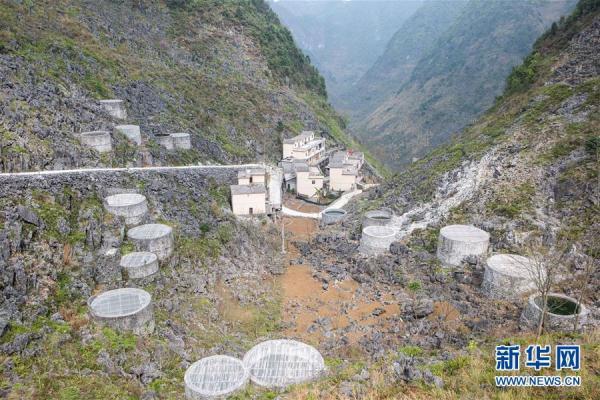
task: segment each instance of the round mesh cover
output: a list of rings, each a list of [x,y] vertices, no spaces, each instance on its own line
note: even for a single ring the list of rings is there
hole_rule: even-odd
[[[482,230],[470,225],[451,225],[441,228],[440,233],[445,237],[452,240],[468,242],[477,242],[488,241],[490,237],[488,233]]]
[[[125,255],[121,258],[120,265],[125,268],[132,268],[141,267],[149,264],[155,262],[157,258],[156,254],[149,252],[133,252]]]
[[[267,387],[283,387],[308,381],[315,378],[324,371],[325,367],[323,358],[319,352],[313,347],[303,343],[291,340],[270,340],[259,344],[254,347],[244,356],[243,361],[250,375],[250,379],[257,385]]]
[[[200,360],[192,364],[187,370],[184,377],[187,397],[192,399],[199,398],[215,397],[230,394],[246,385],[249,378],[249,374],[241,360],[233,357],[221,355],[215,355]]]
[[[172,228],[166,225],[160,224],[148,224],[142,225],[129,230],[127,234],[129,238],[134,239],[154,239],[166,236],[172,232]]]
[[[104,318],[114,318],[134,315],[148,306],[151,301],[151,295],[147,292],[143,290],[135,288],[120,288],[102,293],[93,299],[90,304],[92,311],[96,316]]]
[[[117,194],[108,196],[105,200],[108,205],[112,207],[122,207],[134,205],[142,203],[146,201],[146,199],[144,195],[133,193],[124,193],[122,194]]]

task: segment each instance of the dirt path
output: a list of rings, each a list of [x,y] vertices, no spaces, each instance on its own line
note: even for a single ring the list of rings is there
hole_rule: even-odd
[[[317,221],[304,218],[285,217],[287,236],[286,272],[279,278],[283,294],[283,321],[286,327],[284,333],[287,337],[296,338],[318,346],[321,341],[332,335],[340,342],[344,337],[350,346],[356,346],[365,334],[365,327],[385,331],[389,329],[391,319],[398,316],[400,312],[397,301],[390,295],[384,295],[376,299],[361,288],[359,283],[350,278],[341,281],[331,280],[326,284],[314,275],[313,266],[295,263],[300,257],[298,250],[291,242],[298,241],[306,241],[317,233],[318,228]]]

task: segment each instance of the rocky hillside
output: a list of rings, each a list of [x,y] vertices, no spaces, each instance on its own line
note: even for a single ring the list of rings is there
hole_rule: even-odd
[[[295,392],[297,397],[337,398],[326,394],[334,391],[350,398],[514,398],[597,398],[600,392],[596,371],[600,363],[597,351],[600,301],[599,241],[600,227],[600,156],[599,117],[600,97],[600,6],[596,0],[583,0],[572,14],[537,40],[533,52],[510,75],[506,90],[492,108],[456,138],[350,205],[349,215],[342,227],[331,227],[319,233],[309,245],[301,247],[303,261],[315,266],[317,279],[330,285],[350,279],[360,283],[360,299],[376,299],[384,304],[360,324],[340,327],[339,319],[354,316],[352,300],[339,317],[317,320],[315,329],[324,335],[323,346],[341,339],[349,349],[334,366],[331,379]],[[440,227],[453,223],[473,224],[491,234],[491,252],[530,254],[526,244],[530,238],[542,238],[538,252],[549,248],[566,250],[554,291],[581,298],[591,311],[585,333],[551,333],[539,337],[518,325],[525,300],[501,301],[486,298],[481,287],[485,260],[470,258],[455,268],[443,267],[435,255]],[[577,388],[498,389],[494,385],[494,347],[500,343],[530,344],[541,341],[548,344],[579,343],[588,369],[581,369],[582,385]],[[397,216],[391,222],[402,238],[391,245],[390,253],[365,260],[357,250],[364,211],[383,207],[391,208]],[[354,343],[374,361],[364,364],[365,356],[351,356]],[[389,309],[397,303],[401,307],[398,315]]]
[[[461,8],[460,12],[446,12],[441,8],[433,7],[433,17],[425,18],[422,22],[448,27],[441,33],[438,27],[422,28],[417,24],[417,32],[423,31],[434,36],[433,45],[423,44],[424,49],[416,48],[419,60],[413,60],[414,66],[408,65],[408,69],[400,67],[406,63],[406,58],[386,60],[387,55],[391,57],[413,55],[412,44],[405,36],[395,37],[400,43],[393,42],[375,66],[373,78],[384,78],[383,84],[391,89],[380,92],[370,92],[367,88],[365,100],[373,104],[364,117],[354,121],[354,133],[392,167],[396,169],[447,141],[451,134],[456,133],[489,107],[502,91],[505,79],[513,68],[528,54],[535,39],[556,20],[562,15],[568,14],[575,2],[570,0],[557,2],[520,1],[516,2],[497,1],[487,2],[475,0],[466,4],[451,2],[448,7]],[[350,97],[361,98],[362,86],[378,88],[378,83],[363,82]],[[447,17],[456,16],[449,25]],[[397,48],[407,46],[404,51]],[[388,94],[387,98],[378,96]]]
[[[383,52],[389,40],[403,22],[410,17],[423,2],[422,0],[385,1],[373,0],[349,1],[280,0],[269,3],[274,11],[280,16],[281,20],[291,31],[299,47],[308,55],[324,77],[332,104],[338,109],[344,99],[343,93],[358,81]]]
[[[279,24],[277,17],[264,1],[223,2],[214,0],[120,1],[73,1],[69,0],[15,1],[0,2],[0,71],[2,90],[0,101],[0,171],[17,171],[92,166],[167,164],[274,160],[281,151],[281,139],[308,128],[320,131],[333,142],[348,141],[342,130],[342,122],[327,104],[324,81],[308,60],[296,47],[288,30]],[[84,131],[105,129],[111,130],[116,123],[97,105],[97,99],[124,98],[129,115],[126,123],[140,125],[145,142],[141,148],[132,147],[123,137],[115,135],[114,152],[103,157],[80,144],[78,134]],[[156,133],[191,132],[193,149],[175,154],[163,151],[154,140]]]

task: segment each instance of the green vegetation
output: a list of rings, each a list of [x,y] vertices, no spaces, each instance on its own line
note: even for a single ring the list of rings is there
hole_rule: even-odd
[[[533,198],[536,192],[535,187],[530,183],[524,183],[515,187],[505,187],[504,190],[500,190],[496,192],[497,198],[487,204],[489,211],[494,214],[513,219],[519,217],[524,212],[532,210],[533,204]]]

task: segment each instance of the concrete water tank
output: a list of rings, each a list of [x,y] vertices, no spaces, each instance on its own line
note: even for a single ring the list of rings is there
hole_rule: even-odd
[[[442,228],[440,231],[437,252],[437,257],[444,265],[460,266],[466,256],[474,256],[478,257],[486,255],[488,250],[490,235],[486,232],[471,225],[452,225]]]
[[[173,145],[175,149],[184,150],[188,150],[192,148],[191,143],[191,138],[189,133],[171,133],[170,136],[171,136],[173,141]]]
[[[120,133],[127,137],[130,141],[135,143],[139,146],[142,142],[140,130],[140,127],[136,125],[115,125],[115,130]]]
[[[331,225],[339,222],[343,220],[348,212],[342,209],[325,209],[321,214],[321,220],[324,225]]]
[[[368,211],[364,216],[362,225],[363,229],[369,226],[386,226],[391,222],[393,215],[392,211],[387,209],[382,209],[378,210]]]
[[[545,314],[544,329],[551,331],[568,332],[574,329],[581,330],[587,322],[589,311],[583,304],[578,303],[576,299],[559,293],[548,293],[547,309]],[[530,296],[521,316],[520,320],[521,326],[532,329],[536,329],[542,314],[543,305],[542,296],[538,293]],[[574,326],[577,319],[577,327]]]
[[[104,205],[107,211],[114,215],[120,216],[125,218],[125,223],[129,225],[133,225],[141,223],[148,212],[148,204],[145,196],[137,193],[122,193],[106,197],[104,201]]]
[[[157,134],[156,136],[155,134],[155,139],[158,144],[168,150],[173,150],[174,148],[174,140],[172,136],[168,134]]]
[[[145,251],[155,253],[160,261],[168,259],[171,255],[173,251],[174,243],[172,228],[169,226],[161,224],[146,224],[131,229],[127,232],[127,236],[134,244],[138,251]]]
[[[486,260],[485,269],[482,285],[482,290],[485,295],[491,298],[500,299],[515,299],[526,293],[530,292],[536,289],[534,278],[536,277],[536,269],[534,263],[528,258],[519,255],[509,254],[498,254],[490,257]]]
[[[217,355],[204,358],[192,364],[186,371],[184,378],[186,399],[191,400],[218,399],[226,398],[245,387],[249,379],[249,374],[242,361],[233,357],[222,355]]]
[[[394,229],[384,226],[368,226],[362,230],[362,234],[359,249],[362,254],[369,255],[377,255],[385,253],[389,251],[391,243],[396,240],[396,233]]]
[[[87,146],[92,148],[101,153],[108,152],[112,151],[112,141],[110,133],[106,131],[91,131],[81,133],[80,138],[81,143]]]
[[[158,258],[155,253],[147,252],[132,252],[122,257],[120,261],[120,267],[122,268],[124,279],[142,279],[157,273],[159,269]]]
[[[124,101],[119,99],[108,99],[106,100],[100,100],[100,103],[109,114],[114,118],[121,119],[127,119],[127,114]]]
[[[88,299],[88,305],[92,318],[101,323],[119,331],[132,331],[137,334],[144,334],[151,333],[154,328],[154,323],[153,310],[151,296],[148,292],[135,288],[122,288],[104,292],[96,296],[93,296]]]
[[[251,381],[257,385],[270,388],[284,388],[290,385],[303,383],[315,379],[325,371],[324,360],[320,353],[313,347],[303,343],[291,340],[269,340],[255,346],[247,352],[243,359],[243,363],[250,375]]]

